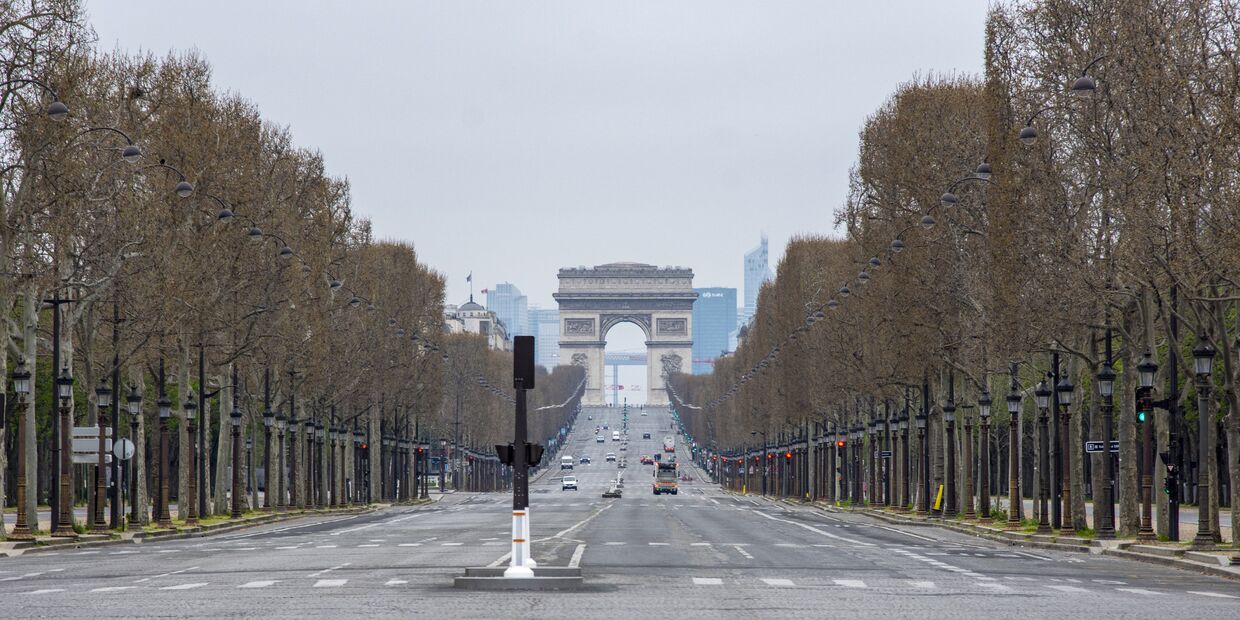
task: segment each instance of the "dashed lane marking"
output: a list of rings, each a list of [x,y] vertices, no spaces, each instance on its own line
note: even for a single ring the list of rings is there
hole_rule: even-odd
[[[777,587],[794,587],[795,585],[790,579],[772,578],[763,578],[760,580],[770,586]]]
[[[109,587],[101,587],[90,590],[91,593],[97,593],[114,592],[128,590],[137,588],[137,586],[111,586]]]
[[[975,584],[980,587],[984,587],[995,590],[1004,591],[1011,591],[1010,587],[1002,584],[989,582],[979,582]]]
[[[143,583],[151,580],[187,572],[199,568],[198,566],[191,567],[175,571],[173,571],[136,580],[132,583]]]
[[[1119,591],[1148,596],[1161,596],[1165,593],[1139,588],[1115,588]]]
[[[312,587],[316,588],[327,587],[340,587],[346,584],[349,580],[345,579],[319,579]]]
[[[694,585],[722,585],[722,578],[716,578],[694,577],[692,578]]]
[[[162,590],[186,590],[193,589],[204,586],[209,584],[206,582],[200,582],[196,583],[191,583],[168,586],[160,588]]]
[[[27,594],[36,595],[63,592],[66,590],[64,589],[55,588],[51,589],[42,589],[29,592]]]
[[[238,586],[238,588],[248,589],[269,587],[275,584],[279,580],[263,580],[259,581],[252,581]]]
[[[931,581],[910,581],[909,583],[910,587],[925,589],[931,589],[936,588],[936,584]]]
[[[1203,596],[1219,598],[1235,599],[1240,598],[1240,596],[1236,596],[1232,595],[1214,592],[1204,591],[1187,591],[1187,593],[1192,594]]]
[[[1075,586],[1061,585],[1046,585],[1047,588],[1067,593],[1088,593],[1087,589]]]
[[[391,586],[402,585],[409,584],[407,580],[391,579],[385,583],[385,586]]]
[[[833,579],[834,583],[843,587],[854,588],[867,588],[866,584],[862,580],[846,579]]]

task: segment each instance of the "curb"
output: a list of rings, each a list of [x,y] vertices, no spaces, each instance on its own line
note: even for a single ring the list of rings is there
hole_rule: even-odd
[[[74,549],[105,547],[130,544],[142,544],[147,541],[174,540],[205,537],[237,531],[266,524],[290,521],[301,518],[325,515],[358,515],[372,513],[391,505],[385,504],[345,509],[307,510],[295,513],[275,513],[258,516],[238,523],[225,522],[203,526],[183,527],[172,530],[159,530],[148,532],[135,532],[130,538],[112,538],[105,540],[92,540],[82,541],[65,539],[39,544],[26,543],[8,550],[0,550],[0,557],[18,557],[34,553]],[[398,505],[417,505],[425,502],[417,502],[403,503]]]

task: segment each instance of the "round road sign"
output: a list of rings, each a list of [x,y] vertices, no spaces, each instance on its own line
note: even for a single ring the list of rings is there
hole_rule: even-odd
[[[134,443],[129,438],[122,438],[113,444],[113,455],[121,460],[126,461],[133,457],[135,449]]]

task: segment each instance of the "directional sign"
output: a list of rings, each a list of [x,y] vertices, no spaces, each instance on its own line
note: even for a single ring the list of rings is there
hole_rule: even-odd
[[[882,450],[880,454],[882,458],[890,458],[892,455],[892,451],[888,450]]]
[[[1105,441],[1085,441],[1085,448],[1087,453],[1103,453]],[[1112,440],[1110,447],[1110,452],[1115,453],[1119,452],[1119,444],[1118,440]]]
[[[121,438],[113,447],[112,454],[123,461],[127,461],[133,457],[135,449],[134,443],[129,438]]]
[[[75,453],[88,453],[93,455],[98,453],[99,441],[97,438],[82,439],[75,437],[72,441],[72,451]],[[105,439],[104,446],[105,452],[110,451],[112,446],[112,439]]]

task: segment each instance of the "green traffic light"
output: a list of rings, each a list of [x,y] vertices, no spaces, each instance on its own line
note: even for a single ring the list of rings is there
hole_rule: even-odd
[[[1144,411],[1138,411],[1137,414],[1137,421],[1138,423],[1142,423],[1146,421],[1146,412]]]

